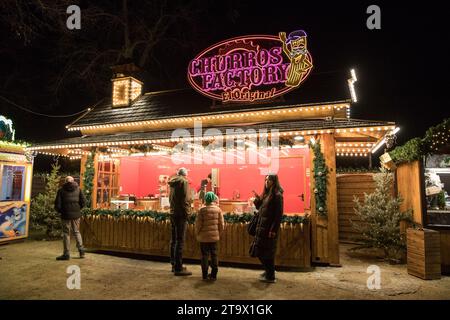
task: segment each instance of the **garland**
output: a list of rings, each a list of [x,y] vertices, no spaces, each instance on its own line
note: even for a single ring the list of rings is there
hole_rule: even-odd
[[[312,148],[314,155],[313,165],[314,165],[313,171],[313,175],[315,184],[315,189],[314,189],[316,208],[319,215],[325,217],[327,216],[326,200],[327,190],[327,177],[328,171],[323,154],[321,151],[321,147],[319,142],[313,143],[315,144],[310,143],[310,147]]]
[[[94,164],[94,156],[95,156],[94,152],[91,152],[91,153],[87,158],[85,165],[85,169],[83,177],[83,191],[86,197],[86,205],[89,209],[92,205],[92,201],[93,183],[95,171]]]
[[[404,162],[409,162],[422,159],[422,157],[427,156],[438,151],[443,147],[450,143],[450,118],[447,118],[440,124],[429,128],[423,138],[414,138],[405,143],[404,145],[400,146],[389,152],[391,159],[397,164]]]
[[[111,216],[117,218],[124,216],[133,217],[149,217],[157,221],[166,221],[170,220],[170,213],[148,210],[141,210],[143,211],[129,209],[123,210],[117,209],[113,210],[107,209],[97,209],[85,208],[81,211],[83,215],[104,216]],[[233,223],[248,223],[252,218],[254,214],[248,213],[239,214],[225,213],[224,218],[225,222],[230,224]],[[303,223],[309,219],[305,216],[293,215],[291,216],[283,215],[281,222],[294,225]],[[188,216],[188,224],[194,224],[198,214],[194,213]]]

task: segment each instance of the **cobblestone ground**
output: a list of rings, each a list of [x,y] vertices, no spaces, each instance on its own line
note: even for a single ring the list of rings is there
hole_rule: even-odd
[[[261,270],[230,267],[220,267],[218,279],[215,283],[201,281],[201,273],[199,264],[186,264],[193,273],[192,277],[174,277],[170,271],[170,264],[162,262],[128,258],[96,253],[88,253],[85,260],[74,258],[69,261],[56,261],[54,257],[60,254],[63,244],[59,241],[47,241],[27,240],[23,242],[0,246],[0,299],[229,299],[400,299],[450,299],[450,277],[444,277],[440,280],[426,281],[407,275],[406,265],[390,265],[378,259],[365,256],[352,254],[348,250],[350,245],[341,245],[341,268],[317,267],[308,272],[292,272],[284,271],[276,273],[279,281],[275,284],[264,284],[257,280]],[[66,282],[68,275],[65,270],[71,265],[78,265],[81,270],[81,290],[67,290]],[[366,283],[370,274],[366,273],[369,265],[378,265],[381,270],[381,290],[369,290]]]

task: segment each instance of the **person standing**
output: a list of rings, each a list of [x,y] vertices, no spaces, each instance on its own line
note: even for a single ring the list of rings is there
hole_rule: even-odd
[[[217,196],[212,192],[207,192],[204,197],[206,206],[201,208],[197,216],[195,227],[195,231],[197,239],[200,243],[200,247],[202,255],[201,261],[202,275],[203,280],[209,279],[214,281],[217,279],[218,267],[217,247],[217,243],[220,239],[220,236],[224,229],[224,220],[222,212],[220,208],[213,204],[217,200]],[[211,258],[211,274],[208,275],[209,263],[209,255]]]
[[[181,167],[178,171],[176,176],[171,178],[168,183],[170,187],[169,202],[170,200],[170,217],[172,234],[171,235],[170,253],[171,257],[172,271],[177,276],[188,276],[193,274],[182,266],[182,253],[185,239],[185,235],[187,224],[187,219],[190,212],[191,197],[187,178],[187,169]]]
[[[80,189],[78,185],[71,176],[67,176],[64,185],[58,190],[55,201],[55,210],[61,214],[63,238],[63,254],[55,259],[60,260],[70,260],[70,236],[72,231],[75,237],[80,258],[85,258],[85,251],[83,244],[82,237],[79,230],[81,217],[81,210],[86,204],[86,199],[83,193]]]
[[[265,270],[261,276],[260,281],[271,283],[276,283],[275,272],[275,257],[277,246],[277,242],[279,230],[283,213],[283,190],[280,185],[278,176],[274,174],[265,176],[265,184],[263,194],[260,196],[255,193],[255,205],[258,210],[258,219],[256,225],[256,233],[250,248],[250,256],[259,258]]]

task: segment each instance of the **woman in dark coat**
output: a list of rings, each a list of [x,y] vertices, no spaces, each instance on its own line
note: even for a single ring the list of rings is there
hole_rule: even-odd
[[[283,213],[283,190],[280,185],[279,180],[277,175],[268,175],[265,179],[265,187],[262,195],[260,196],[255,193],[255,205],[258,210],[258,217],[255,236],[250,249],[250,255],[253,257],[258,257],[266,271],[261,276],[260,281],[271,283],[275,283],[275,256],[277,245],[278,234]]]

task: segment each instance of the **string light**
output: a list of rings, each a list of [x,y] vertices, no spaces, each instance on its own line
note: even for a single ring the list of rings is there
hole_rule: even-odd
[[[131,122],[96,125],[80,126],[69,126],[68,131],[90,130],[121,127],[125,126],[129,127],[142,126],[159,126],[162,124],[177,122],[189,122],[198,121],[200,117],[195,116],[191,117],[186,117],[166,119],[162,119],[147,121],[149,120]],[[243,117],[252,118],[256,116],[261,116],[268,115],[270,111],[272,114],[291,113],[290,117],[297,117],[292,114],[304,112],[304,110],[309,111],[318,110],[319,107],[291,107],[291,108],[280,110],[266,110],[247,112],[233,113],[217,115],[200,116],[201,120],[208,120],[223,119],[226,117]],[[324,110],[327,106],[329,109],[333,108],[339,110],[346,108],[347,112],[347,115],[349,115],[350,106],[347,104],[340,104],[336,105],[327,105],[320,107]]]

